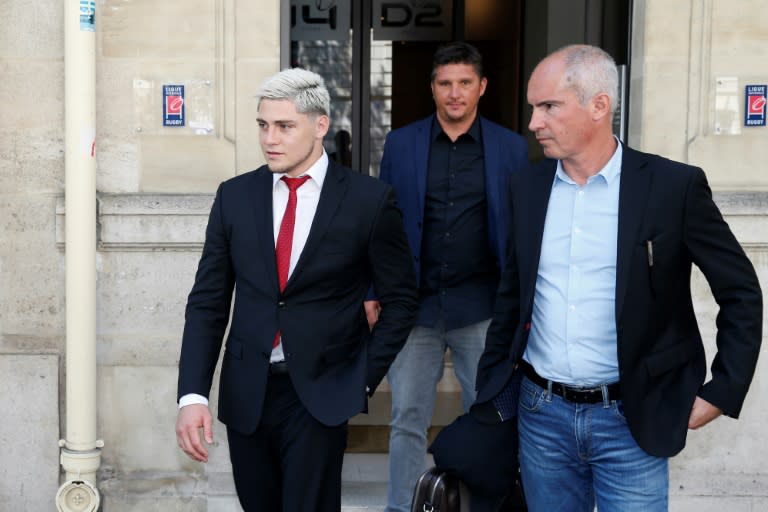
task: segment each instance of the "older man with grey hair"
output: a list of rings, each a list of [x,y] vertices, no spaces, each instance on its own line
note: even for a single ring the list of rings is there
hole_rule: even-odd
[[[668,459],[683,450],[688,430],[704,427],[722,415],[738,418],[755,370],[762,339],[762,295],[755,270],[717,208],[702,169],[631,149],[614,137],[611,123],[616,101],[617,73],[613,58],[598,47],[574,44],[550,54],[535,67],[528,84],[527,97],[533,113],[529,124],[548,159],[511,179],[510,253],[498,291],[495,310],[478,370],[478,404],[494,404],[501,410],[510,402],[518,418],[521,475],[528,507],[533,512],[591,512],[596,506],[599,511],[666,511],[668,507]],[[705,277],[718,306],[716,345],[708,378],[704,345],[693,308],[690,280],[694,263]],[[516,379],[522,373],[518,402],[499,399]]]
[[[209,454],[204,443],[213,443],[212,419],[207,400],[228,322],[229,326],[220,379],[218,417],[226,425],[235,485],[245,511],[336,512],[341,508],[341,470],[349,417],[367,409],[367,399],[378,386],[409,333],[416,308],[415,278],[402,221],[391,186],[330,161],[321,143],[329,128],[329,95],[320,76],[302,69],[287,69],[268,79],[260,88],[257,124],[266,165],[220,184],[210,215],[203,252],[188,303],[179,365],[177,439],[180,448],[194,460],[206,462]],[[369,330],[362,302],[370,285],[375,286],[385,307],[375,329]]]

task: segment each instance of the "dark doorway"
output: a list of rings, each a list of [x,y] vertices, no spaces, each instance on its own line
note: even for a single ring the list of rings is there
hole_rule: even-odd
[[[292,0],[285,4],[288,12],[284,15],[289,26],[289,62],[284,64],[312,69],[325,77],[332,95],[332,128],[325,145],[329,154],[338,154],[336,133],[343,132],[350,135],[342,140],[351,140],[351,165],[377,176],[384,138],[390,130],[426,116],[435,111],[430,89],[431,59],[438,46],[451,40],[464,40],[478,47],[484,58],[485,73],[490,82],[479,108],[483,115],[514,130],[518,130],[521,59],[520,50],[523,0],[412,0],[392,1],[370,0]]]
[[[480,103],[480,111],[482,115],[517,132],[519,125],[518,98],[520,85],[521,57],[520,53],[522,2],[518,0],[494,0],[483,2],[465,2],[470,5],[457,5],[455,11],[456,17],[453,31],[457,39],[465,40],[479,49],[484,61],[484,72],[488,80],[488,87]],[[429,87],[432,55],[443,42],[393,41],[392,60],[393,64],[392,115],[392,128],[396,128],[434,113],[434,105]]]

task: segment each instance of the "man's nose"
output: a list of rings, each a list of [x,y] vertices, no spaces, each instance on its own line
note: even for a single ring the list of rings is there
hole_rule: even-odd
[[[534,108],[531,115],[531,119],[529,123],[528,128],[530,131],[535,133],[537,131],[542,127],[542,122],[541,124],[540,116],[535,108]]]
[[[262,134],[263,140],[266,144],[273,144],[277,142],[277,132],[276,127],[270,126],[262,130]]]

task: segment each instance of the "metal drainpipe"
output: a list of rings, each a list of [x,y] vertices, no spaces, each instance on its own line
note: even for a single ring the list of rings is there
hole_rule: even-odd
[[[64,7],[65,40],[65,226],[66,286],[66,439],[59,441],[61,449],[60,463],[66,474],[66,480],[57,493],[56,506],[60,512],[89,512],[98,510],[100,498],[96,485],[96,473],[100,465],[100,453],[103,442],[96,438],[96,334],[95,323],[96,301],[96,228],[95,127],[95,1],[66,0]]]

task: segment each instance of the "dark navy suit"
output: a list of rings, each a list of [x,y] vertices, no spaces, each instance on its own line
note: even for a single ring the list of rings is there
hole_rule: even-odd
[[[420,278],[419,260],[421,251],[423,218],[425,203],[427,175],[430,146],[430,133],[434,118],[434,114],[426,118],[388,133],[380,169],[380,179],[392,185],[396,191],[398,202],[403,214],[405,228],[417,272],[417,283]],[[488,221],[488,237],[492,252],[497,256],[500,266],[504,260],[507,232],[507,202],[508,180],[511,175],[527,167],[527,144],[522,137],[499,125],[480,117],[480,123],[483,145]]]
[[[345,421],[367,408],[367,397],[380,383],[411,329],[417,306],[414,273],[401,218],[392,187],[330,161],[306,244],[282,294],[278,284],[273,226],[273,175],[266,166],[223,182],[218,189],[207,226],[206,239],[194,285],[188,300],[179,369],[178,393],[208,396],[226,328],[229,323],[220,379],[218,418],[227,425],[238,494],[246,510],[279,510],[281,480],[275,480],[274,473],[283,473],[283,501],[289,510],[319,510],[317,505],[289,505],[313,492],[332,495],[322,510],[338,509],[340,497],[341,457],[346,441]],[[376,286],[384,311],[372,332],[368,326],[362,302],[371,284]],[[279,328],[289,375],[269,375],[273,339]],[[332,442],[340,463],[326,479],[318,469],[326,462],[323,449]],[[316,425],[317,439],[306,440],[307,424]],[[296,448],[298,437],[311,449]],[[248,455],[251,445],[259,456]],[[338,489],[326,491],[336,481]],[[282,461],[276,468],[271,459]]]

